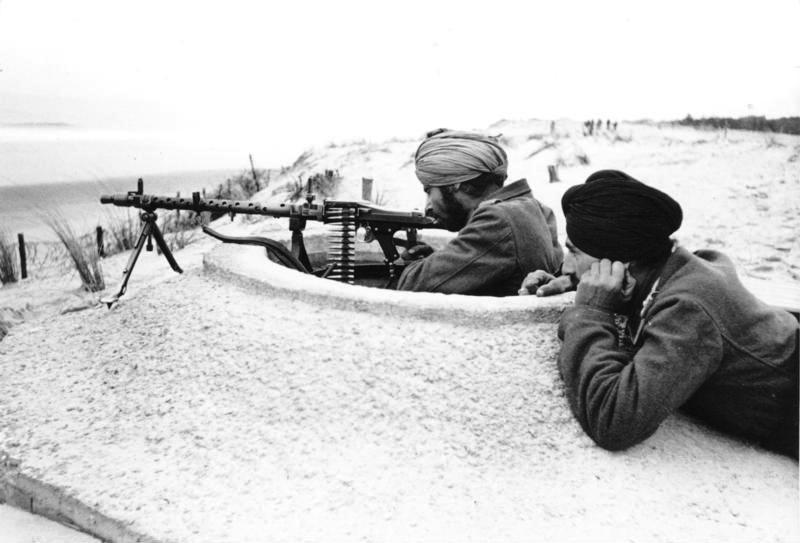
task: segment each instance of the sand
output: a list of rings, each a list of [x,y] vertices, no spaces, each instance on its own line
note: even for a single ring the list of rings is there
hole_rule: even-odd
[[[461,315],[480,302],[427,294],[406,294],[384,305],[380,294],[365,294],[358,304],[340,303],[305,280],[275,288],[285,276],[252,250],[234,249],[205,240],[175,254],[187,273],[175,275],[161,257],[144,256],[121,303],[110,311],[75,291],[74,278],[0,288],[0,306],[18,310],[21,320],[0,344],[0,449],[19,461],[18,472],[48,483],[138,533],[159,541],[587,541],[795,540],[799,537],[797,463],[719,434],[681,416],[671,416],[651,439],[625,453],[608,453],[593,445],[571,417],[554,363],[558,347],[552,308],[570,301],[509,300],[509,317],[466,319],[431,318],[420,306],[458,306]],[[667,190],[685,205],[686,222],[678,237],[691,248],[711,245],[729,252],[746,276],[785,282],[796,280],[798,271],[797,212],[800,179],[791,159],[800,139],[778,135],[782,147],[765,147],[764,135],[729,132],[727,142],[714,133],[625,125],[632,142],[570,136],[554,149],[568,165],[578,144],[593,164],[561,167],[562,184],[547,184],[545,165],[557,155],[522,160],[544,123],[529,122],[494,127],[511,139],[511,157],[544,201],[555,208],[563,190],[595,168],[615,165]],[[308,169],[338,168],[345,177],[343,192],[360,192],[360,171],[369,172],[398,208],[420,201],[406,163],[414,142],[389,143],[341,145],[311,152]],[[225,227],[247,233],[271,227],[241,221]],[[123,254],[105,261],[108,271],[118,274],[125,258]],[[47,300],[60,289],[68,292],[51,304]]]

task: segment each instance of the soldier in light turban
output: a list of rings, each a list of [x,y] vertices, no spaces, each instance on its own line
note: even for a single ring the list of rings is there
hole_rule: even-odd
[[[435,218],[448,229],[459,233],[447,246],[435,252],[424,243],[410,248],[403,256],[409,262],[399,280],[398,289],[403,290],[501,296],[516,294],[522,280],[529,272],[539,269],[556,272],[564,255],[557,239],[555,218],[551,210],[534,198],[526,181],[522,179],[505,186],[508,164],[506,153],[495,138],[475,133],[445,130],[431,132],[420,145],[415,156],[416,175],[427,195],[426,214]]]
[[[424,187],[441,187],[469,181],[484,175],[493,175],[497,178],[506,179],[508,162],[507,155],[495,138],[474,133],[454,131],[436,132],[421,143],[415,155],[415,174]]]

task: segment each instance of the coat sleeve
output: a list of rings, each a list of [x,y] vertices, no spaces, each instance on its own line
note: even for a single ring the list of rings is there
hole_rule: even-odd
[[[504,218],[487,207],[476,211],[466,226],[443,248],[420,260],[407,265],[398,282],[397,290],[466,294],[481,290],[488,285],[495,284],[511,276],[519,266],[516,255],[511,227]]]
[[[546,221],[549,232],[551,237],[552,245],[555,257],[560,265],[563,260],[563,250],[558,240],[557,224],[555,215],[551,208],[539,202],[539,206]]]
[[[702,307],[689,300],[673,299],[655,303],[643,329],[641,347],[632,355],[618,348],[616,327],[613,315],[587,306],[575,306],[564,313],[559,328],[559,336],[563,341],[559,362],[559,368],[565,383],[571,409],[586,433],[601,447],[611,450],[621,450],[641,442],[654,433],[662,421],[684,403],[719,366],[722,355],[722,337],[715,324]]]

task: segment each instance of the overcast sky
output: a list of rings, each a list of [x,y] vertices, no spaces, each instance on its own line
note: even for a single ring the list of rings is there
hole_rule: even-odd
[[[59,121],[110,129],[203,131],[218,135],[251,133],[311,143],[333,139],[417,134],[434,127],[481,128],[501,118],[678,118],[687,115],[800,115],[800,0],[721,1],[677,0],[644,2],[636,0],[435,2],[325,1],[227,1],[0,0],[0,122]]]

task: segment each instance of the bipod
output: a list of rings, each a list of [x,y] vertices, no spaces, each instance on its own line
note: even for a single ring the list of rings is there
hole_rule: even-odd
[[[107,304],[109,309],[126,291],[127,285],[136,262],[146,241],[146,247],[147,251],[152,251],[153,247],[152,238],[154,238],[158,247],[167,260],[173,270],[179,273],[183,273],[166,243],[156,221],[157,216],[154,212],[148,211],[144,211],[139,215],[143,224],[136,244],[123,271],[123,279],[117,293],[107,297],[101,298],[101,302]]]

